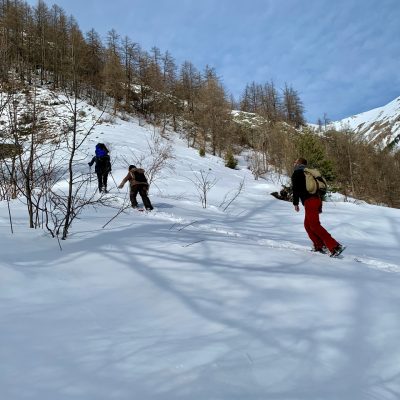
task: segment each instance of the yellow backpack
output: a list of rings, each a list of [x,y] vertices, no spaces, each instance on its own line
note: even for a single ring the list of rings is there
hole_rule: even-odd
[[[306,182],[306,190],[311,194],[318,194],[322,196],[326,195],[327,189],[327,182],[326,180],[317,169],[305,168],[304,167],[304,171]]]

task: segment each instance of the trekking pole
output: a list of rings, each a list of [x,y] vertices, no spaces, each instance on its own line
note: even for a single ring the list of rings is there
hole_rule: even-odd
[[[89,184],[91,188],[92,173],[91,175],[91,165],[89,165]]]
[[[110,172],[110,176],[111,176],[113,181],[115,185],[119,192],[120,190],[115,180],[111,171]]]
[[[130,208],[131,206],[126,204],[127,202],[127,195],[126,193],[124,200],[124,201],[121,207],[118,211],[107,223],[102,226],[102,230],[103,229],[111,222],[115,219],[122,213],[126,210]]]

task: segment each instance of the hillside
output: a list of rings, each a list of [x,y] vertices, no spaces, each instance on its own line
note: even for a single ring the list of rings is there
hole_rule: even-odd
[[[349,129],[363,136],[369,142],[381,147],[392,146],[398,146],[400,143],[400,96],[386,105],[358,114],[337,121],[333,121],[327,124],[327,128],[333,128],[339,131]],[[251,113],[235,110],[232,113],[234,121],[242,125],[250,127],[257,127],[268,121],[255,113]],[[306,125],[319,132],[319,127],[317,124],[309,123]]]
[[[362,135],[370,142],[384,146],[392,145],[400,143],[400,96],[386,105],[331,123],[337,129],[344,129],[349,128]]]
[[[24,201],[20,198],[10,203],[14,234],[10,232],[7,202],[0,202],[0,234],[2,245],[0,265],[0,385],[3,398],[9,400],[81,400],[140,399],[153,400],[206,399],[363,400],[370,398],[397,400],[400,395],[399,305],[400,265],[398,261],[400,210],[368,205],[361,202],[343,202],[339,195],[325,204],[321,220],[335,238],[347,245],[343,260],[309,252],[310,244],[303,227],[303,211],[295,213],[290,203],[280,201],[269,195],[287,178],[270,174],[264,179],[254,180],[242,158],[236,171],[226,168],[222,159],[208,155],[202,157],[175,133],[169,132],[161,139],[158,130],[134,118],[115,118],[105,114],[79,150],[76,167],[85,174],[96,143],[102,141],[110,147],[113,169],[108,204],[85,209],[72,226],[69,238],[60,245],[45,230],[28,228]],[[112,219],[127,199],[127,187],[120,191],[116,187],[126,173],[126,166],[135,159],[150,160],[149,147],[156,140],[171,148],[171,158],[152,185],[150,195],[155,210],[148,214],[129,209]],[[203,209],[195,183],[201,172],[215,184],[208,193],[208,207]],[[82,132],[100,115],[100,111],[82,102],[78,129]],[[61,103],[53,107],[68,117]],[[93,178],[88,196],[97,189]],[[242,182],[245,187],[234,200]],[[58,117],[46,116],[55,124]]]

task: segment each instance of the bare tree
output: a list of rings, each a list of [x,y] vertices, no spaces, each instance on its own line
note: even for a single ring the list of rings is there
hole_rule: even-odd
[[[304,107],[302,102],[297,91],[287,84],[286,83],[283,92],[283,107],[285,118],[288,123],[293,124],[297,129],[301,126],[305,125],[304,112]]]
[[[195,178],[188,178],[194,185],[197,191],[203,208],[207,208],[208,192],[217,184],[217,180],[211,173],[210,171],[199,170],[201,171],[192,171]]]
[[[260,152],[256,150],[251,150],[249,154],[247,159],[248,163],[248,166],[253,175],[255,180],[257,180],[268,171],[268,165],[266,162],[265,154]]]
[[[231,114],[225,92],[214,70],[210,68],[206,68],[204,75],[205,79],[199,93],[199,101],[197,109],[197,115],[195,118],[196,123],[199,125],[202,136],[202,141],[201,145],[205,150],[207,147],[207,142],[210,142],[212,154],[221,156],[224,149],[230,146],[229,139]]]
[[[227,210],[240,195],[243,191],[245,187],[245,178],[243,178],[240,182],[238,186],[235,191],[231,191],[229,192],[225,195],[223,200],[219,206],[219,208],[222,208],[224,212],[225,211]]]
[[[161,173],[165,170],[173,171],[172,161],[174,158],[172,145],[165,139],[155,132],[154,132],[151,138],[147,142],[147,149],[140,154],[132,153],[132,160],[128,160],[125,156],[124,161],[128,167],[131,164],[139,166],[145,170],[149,185],[155,182],[160,177]]]
[[[107,40],[108,44],[105,56],[105,62],[102,74],[104,79],[106,92],[114,101],[114,105],[113,109],[115,115],[119,107],[119,105],[124,96],[123,83],[124,85],[125,76],[119,53],[119,37],[115,30],[111,30],[108,34]]]

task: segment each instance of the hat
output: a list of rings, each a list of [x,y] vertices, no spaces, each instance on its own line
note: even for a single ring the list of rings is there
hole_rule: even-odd
[[[129,169],[128,167],[129,170],[134,169],[136,169],[136,166],[134,165],[129,165]]]

